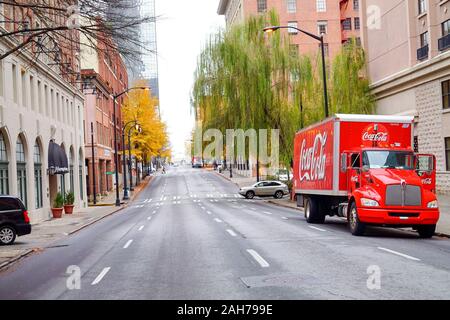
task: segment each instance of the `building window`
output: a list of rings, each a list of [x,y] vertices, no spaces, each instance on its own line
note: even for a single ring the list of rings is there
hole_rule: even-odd
[[[354,24],[355,30],[360,30],[360,19],[359,17],[355,17],[354,20]]]
[[[446,137],[445,140],[445,145],[446,163],[446,171],[450,171],[450,137]]]
[[[43,202],[42,181],[42,160],[40,147],[38,142],[36,140],[34,147],[34,162],[35,194],[35,208],[38,209],[43,207]]]
[[[450,80],[448,80],[443,82],[442,83],[442,89],[443,105],[443,109],[450,109]]]
[[[319,35],[323,35],[327,34],[327,25],[328,25],[327,21],[318,21],[317,26],[318,24],[318,31]]]
[[[9,177],[8,164],[9,166],[6,144],[4,140],[3,134],[0,132],[0,194],[5,195],[9,194]]]
[[[24,147],[21,137],[18,137],[16,144],[16,151],[17,173],[17,190],[18,194],[17,195],[22,201],[26,207],[27,201],[27,191],[26,186],[27,188],[26,173],[26,167]]]
[[[420,35],[420,46],[421,48],[427,46],[428,44],[428,32],[425,32]]]
[[[70,192],[74,193],[75,192],[74,187],[74,165],[75,163],[74,154],[71,148],[70,153],[70,162],[69,166],[70,184]]]
[[[4,69],[3,65],[3,61],[0,61],[0,96],[3,96],[3,85],[4,81],[3,77],[4,72],[3,67]]]
[[[343,20],[342,25],[343,30],[352,30],[352,22],[351,18],[345,18],[347,19]]]
[[[267,10],[267,0],[257,0],[257,9],[258,13],[266,12]]]
[[[16,104],[18,101],[18,96],[17,79],[17,67],[14,63],[12,66],[12,77],[13,95],[13,99]]]
[[[326,12],[326,0],[316,0],[316,4],[317,12]]]
[[[26,72],[24,71],[21,72],[22,88],[22,105],[23,107],[27,107],[28,106],[27,95],[27,89]]]
[[[288,33],[291,34],[297,34],[298,32],[299,31],[294,28],[298,28],[298,23],[295,21],[289,21],[288,24]]]
[[[287,0],[287,12],[290,13],[296,13],[297,11],[297,0]]]
[[[446,21],[441,24],[442,28],[442,36],[444,36],[444,37],[450,34],[450,19]]]
[[[426,0],[418,0],[418,7],[419,15],[426,12],[427,10],[426,4]]]
[[[359,10],[359,0],[353,0],[353,9],[355,10]]]
[[[417,153],[419,152],[419,143],[418,136],[414,136],[414,143],[413,148],[414,146],[414,152]]]
[[[79,183],[80,199],[83,199],[84,192],[83,179],[83,156],[81,151],[80,149],[79,156],[79,171],[78,169],[79,177]]]

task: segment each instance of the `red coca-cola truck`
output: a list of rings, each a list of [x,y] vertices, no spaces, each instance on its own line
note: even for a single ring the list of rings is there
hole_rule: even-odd
[[[435,159],[434,155],[414,153],[413,117],[403,116],[352,115],[337,114],[333,117],[298,132],[295,137],[294,158],[294,179],[293,184],[298,206],[304,208],[305,217],[309,223],[324,223],[326,215],[346,217],[353,235],[363,235],[367,225],[394,227],[411,227],[417,231],[421,237],[428,238],[434,235],[439,215],[438,203],[435,192],[436,180]]]

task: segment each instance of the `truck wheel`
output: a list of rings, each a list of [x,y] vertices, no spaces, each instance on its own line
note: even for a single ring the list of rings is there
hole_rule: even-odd
[[[275,199],[282,199],[283,197],[283,192],[281,191],[277,191],[274,196]]]
[[[14,243],[16,237],[16,233],[15,229],[10,226],[1,226],[0,229],[0,245],[10,245]]]
[[[417,230],[421,238],[431,238],[434,236],[436,229],[436,225],[422,225],[417,227]]]
[[[249,199],[253,199],[255,195],[256,194],[252,191],[248,191],[246,194],[246,198]]]
[[[356,204],[357,203],[353,202],[352,203],[350,207],[349,218],[349,225],[351,233],[355,236],[361,236],[364,234],[366,226],[365,223],[360,222],[358,215]]]
[[[319,206],[318,201],[313,198],[305,198],[305,204],[304,208],[305,216],[307,222],[313,224],[323,224],[325,221],[325,216],[320,210]]]

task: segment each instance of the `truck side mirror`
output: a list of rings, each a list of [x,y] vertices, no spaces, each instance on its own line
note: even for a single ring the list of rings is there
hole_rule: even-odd
[[[363,165],[362,170],[364,172],[368,172],[370,170],[370,166],[366,165]]]

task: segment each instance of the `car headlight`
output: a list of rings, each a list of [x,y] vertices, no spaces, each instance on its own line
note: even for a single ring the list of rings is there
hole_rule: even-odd
[[[361,202],[362,206],[369,207],[378,207],[379,205],[380,204],[376,201],[371,199],[363,198],[361,198]]]
[[[433,201],[432,201],[427,204],[427,208],[438,208],[438,202],[439,201],[435,200]]]

